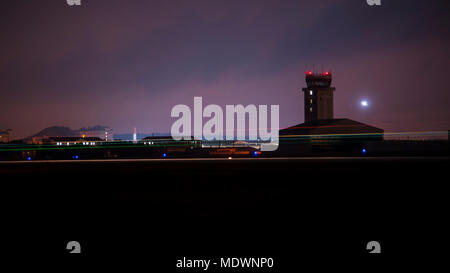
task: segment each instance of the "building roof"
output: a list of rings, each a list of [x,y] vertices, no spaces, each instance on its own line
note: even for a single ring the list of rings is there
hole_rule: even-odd
[[[144,138],[141,139],[141,141],[152,140],[164,140],[175,141],[172,137],[172,136],[168,135],[170,136],[148,136]],[[189,136],[190,140],[186,139],[187,138],[188,138],[187,136],[183,136],[183,140],[188,140],[188,141],[195,140],[193,136]]]
[[[100,131],[111,130],[111,128],[107,126],[95,125],[97,126],[88,127],[84,127],[79,129],[79,131]]]
[[[341,119],[325,119],[312,121],[307,123],[303,123],[280,130],[280,136],[295,135],[329,135],[327,134],[335,135],[358,134],[383,134],[384,130],[379,128],[368,125],[360,122],[345,118]]]
[[[74,141],[102,141],[102,139],[98,137],[84,137],[86,138],[80,137],[48,137],[47,140],[52,141],[62,141],[60,142],[69,141],[67,142]]]

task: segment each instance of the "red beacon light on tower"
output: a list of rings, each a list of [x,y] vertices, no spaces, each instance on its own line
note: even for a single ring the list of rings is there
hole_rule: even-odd
[[[308,76],[318,76],[316,77],[324,76],[328,77],[332,75],[331,74],[329,71],[318,73],[314,73],[311,71],[305,71],[305,75]]]

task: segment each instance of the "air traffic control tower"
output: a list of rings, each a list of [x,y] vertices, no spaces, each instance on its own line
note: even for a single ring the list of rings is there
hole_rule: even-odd
[[[307,87],[301,89],[304,93],[304,101],[305,123],[309,123],[317,120],[326,119],[334,119],[333,106],[333,93],[335,88],[331,86],[332,77],[330,72],[318,73],[314,73],[310,71],[305,72],[306,77],[306,81]]]
[[[333,95],[335,88],[331,86],[332,76],[330,72],[316,73],[310,71],[305,72],[306,82],[306,87],[301,89],[304,93],[304,102],[305,122],[280,130],[280,148],[294,150],[300,147],[305,140],[311,141],[320,145],[324,144],[324,140],[327,144],[346,143],[360,144],[369,140],[383,140],[384,130],[353,120],[346,118],[334,118]]]

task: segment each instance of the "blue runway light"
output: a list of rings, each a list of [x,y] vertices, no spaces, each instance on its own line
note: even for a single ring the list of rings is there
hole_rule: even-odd
[[[165,158],[167,157],[167,154],[165,153],[164,152],[162,156]]]
[[[365,155],[367,151],[364,147],[362,150],[363,155],[364,153]]]
[[[31,159],[30,155],[28,158],[27,156],[27,160],[30,161]]]
[[[77,154],[75,157],[75,159],[78,159],[79,158]]]
[[[259,154],[257,153],[259,152],[255,151],[253,152],[254,156],[257,156]]]

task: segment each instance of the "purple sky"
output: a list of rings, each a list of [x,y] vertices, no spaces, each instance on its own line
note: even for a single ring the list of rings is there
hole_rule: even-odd
[[[140,133],[169,132],[174,119],[170,118],[170,109],[177,104],[193,105],[193,96],[203,96],[204,104],[280,104],[280,126],[285,127],[303,122],[302,91],[305,68],[331,69],[335,88],[335,117],[346,117],[383,128],[388,132],[401,131],[450,130],[450,92],[447,81],[450,70],[450,4],[446,1],[382,0],[382,7],[369,7],[364,0],[314,0],[304,1],[256,0],[160,1],[138,0],[82,0],[82,7],[69,7],[64,0],[30,1],[6,1],[0,10],[0,91],[0,129],[12,128],[16,137],[25,137],[53,124],[78,128],[99,124],[111,126],[116,133],[131,133],[134,126]],[[370,103],[370,108],[362,110],[358,102],[365,97]]]

